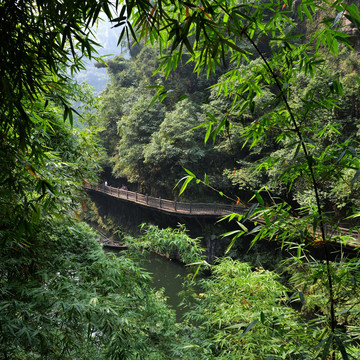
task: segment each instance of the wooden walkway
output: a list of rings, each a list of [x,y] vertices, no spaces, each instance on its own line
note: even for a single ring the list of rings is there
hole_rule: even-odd
[[[110,186],[100,185],[90,185],[88,184],[83,186],[85,189],[103,193],[107,195],[157,210],[163,212],[175,215],[219,217],[218,218],[234,213],[244,214],[248,211],[248,207],[213,203],[192,203],[173,201],[154,197]],[[347,228],[341,227],[332,228],[328,227],[326,230],[329,238],[335,237],[341,235],[350,237],[346,242],[347,245],[358,247],[360,246],[360,233],[359,228],[356,232]],[[265,225],[265,221],[261,218],[257,218],[256,221],[261,224]],[[320,230],[316,231],[320,239],[321,235]]]
[[[233,213],[245,214],[248,209],[245,207],[233,205],[210,203],[192,203],[173,201],[154,197],[138,193],[109,186],[99,185],[84,185],[85,189],[92,190],[106,194],[110,196],[132,202],[164,212],[174,214],[193,216],[216,216],[220,217]]]

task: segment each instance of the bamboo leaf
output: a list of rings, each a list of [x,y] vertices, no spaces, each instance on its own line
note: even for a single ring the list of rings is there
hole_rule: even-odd
[[[208,126],[204,139],[204,143],[206,144],[211,134],[212,128],[212,124],[210,123],[209,122]]]
[[[207,174],[205,174],[205,178],[204,181],[206,185],[209,185],[209,180]]]
[[[299,291],[299,297],[302,304],[304,306],[306,302],[305,303],[305,298],[303,292],[299,290],[298,293]]]
[[[184,95],[180,97],[176,102],[180,102],[188,98],[188,95]]]
[[[222,39],[223,42],[231,48],[241,54],[247,54],[247,52],[246,51],[242,49],[231,41],[230,41],[226,39]]]
[[[246,214],[245,217],[244,221],[245,221],[251,217],[251,216],[258,207],[259,205],[260,204],[256,203],[252,205]]]
[[[307,18],[312,22],[313,22],[313,19],[311,14],[309,10],[305,4],[302,5],[302,10],[303,10]]]
[[[235,234],[236,232],[236,234],[229,245],[228,246],[225,252],[225,255],[230,251],[234,244],[237,238],[243,234],[244,233],[238,230],[234,231]]]
[[[251,322],[245,330],[240,337],[242,337],[254,327],[258,322],[258,320],[255,320]]]
[[[257,190],[255,194],[256,198],[261,205],[264,205],[264,201],[262,197],[258,191]]]
[[[260,314],[260,320],[264,325],[265,320],[265,316],[263,311],[261,311]]]
[[[271,226],[271,223],[269,218],[267,214],[265,213],[263,213],[263,216],[265,220],[266,226],[269,227]]]
[[[239,329],[243,328],[248,324],[244,323],[238,323],[240,324],[236,324],[226,327],[226,329]]]
[[[241,229],[245,232],[248,232],[248,228],[243,224],[240,222],[238,221],[236,222]],[[238,214],[232,214],[235,216]]]
[[[189,175],[193,178],[195,179],[196,177],[196,175],[192,173],[192,172],[185,168],[183,169],[187,172],[185,173],[189,173],[187,174]]]
[[[179,192],[179,195],[181,195],[186,189],[188,185],[194,178],[190,176],[187,176],[186,179],[183,184]]]
[[[259,231],[260,231],[263,226],[262,225],[258,225],[249,232],[248,231],[248,235],[250,235]]]
[[[335,340],[339,350],[340,350],[340,351],[342,355],[343,360],[349,360],[349,357],[347,353],[344,345],[340,338],[337,336],[335,336]]]

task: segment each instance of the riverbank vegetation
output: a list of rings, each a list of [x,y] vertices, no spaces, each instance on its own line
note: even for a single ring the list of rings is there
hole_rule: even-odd
[[[212,359],[358,359],[360,338],[359,259],[357,250],[331,253],[330,243],[336,241],[345,246],[357,234],[359,213],[359,40],[360,14],[356,3],[350,0],[324,1],[307,0],[158,2],[151,4],[144,0],[121,2],[87,0],[39,1],[5,1],[0,4],[1,55],[0,80],[0,165],[0,356],[5,359],[133,359]],[[250,205],[246,215],[231,214],[226,219],[237,223],[238,229],[227,234],[233,245],[246,235],[254,242],[267,239],[293,254],[281,282],[277,274],[225,257],[212,267],[212,277],[200,280],[191,276],[185,284],[187,314],[182,324],[177,324],[162,295],[149,287],[149,275],[128,257],[105,256],[88,226],[76,222],[85,205],[81,184],[97,181],[101,163],[111,169],[115,180],[127,182],[142,192],[160,196],[183,196],[213,200],[208,189],[215,190],[221,198]],[[119,40],[135,41],[130,60],[117,57],[107,63],[112,80],[101,96],[101,110],[85,89],[73,82],[70,75],[84,67],[83,59],[96,56],[91,27],[104,15],[123,29]],[[144,240],[161,252],[180,252],[183,261],[200,263],[198,243],[183,232],[149,227]],[[88,108],[78,115],[74,104],[86,98]],[[322,247],[320,258],[312,258],[308,245]],[[338,229],[343,223],[351,230],[344,236]],[[196,281],[200,281],[203,292],[195,292]],[[172,189],[182,177],[177,192]]]
[[[124,240],[125,244],[130,248],[134,250],[143,250],[153,252],[165,256],[169,259],[179,261],[186,265],[195,263],[206,264],[204,260],[204,254],[205,250],[201,247],[200,239],[193,239],[187,234],[184,226],[180,225],[175,229],[170,228],[160,229],[156,225],[141,224],[140,227],[144,235],[137,238],[127,236]]]
[[[2,271],[8,268],[6,282],[2,279],[1,288],[1,339],[0,352],[3,359],[86,359],[90,357],[98,359],[111,359],[145,357],[151,359],[171,358],[169,351],[175,332],[175,312],[167,308],[165,299],[160,292],[156,292],[149,287],[150,275],[141,270],[139,266],[127,257],[105,254],[94,232],[88,225],[79,222],[67,223],[57,221],[42,226],[37,236],[39,243],[35,250],[32,244],[17,250],[18,257],[15,262],[14,257],[2,258]]]

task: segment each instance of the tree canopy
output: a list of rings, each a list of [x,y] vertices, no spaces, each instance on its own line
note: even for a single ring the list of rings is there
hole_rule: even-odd
[[[110,81],[101,96],[102,109],[100,113],[104,123],[102,134],[109,158],[107,165],[112,167],[113,176],[127,179],[141,192],[169,198],[176,196],[173,188],[183,172],[183,168],[189,162],[201,171],[212,175],[219,172],[219,167],[216,162],[232,162],[232,158],[227,153],[228,149],[217,149],[212,145],[204,145],[202,129],[194,129],[202,121],[203,105],[210,93],[207,87],[214,83],[215,76],[208,80],[205,76],[198,77],[193,72],[193,67],[184,63],[167,78],[161,73],[152,76],[159,65],[159,51],[148,45],[139,45],[141,48],[135,56],[128,59],[116,56],[108,62]],[[204,196],[199,188],[194,187],[187,196],[193,195],[198,198]],[[162,102],[153,101],[159,88],[163,89]],[[183,101],[177,101],[181,96]]]

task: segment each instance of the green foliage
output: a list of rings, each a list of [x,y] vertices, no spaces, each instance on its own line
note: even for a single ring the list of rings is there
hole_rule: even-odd
[[[41,221],[49,214],[53,216],[66,216],[71,210],[76,211],[79,205],[79,193],[75,193],[82,183],[96,178],[96,171],[100,168],[96,162],[96,155],[100,150],[97,144],[96,133],[93,129],[78,130],[72,129],[64,123],[57,107],[43,109],[41,101],[32,105],[35,126],[29,131],[31,137],[25,149],[19,149],[16,144],[16,135],[13,131],[9,131],[0,149],[2,155],[0,163],[2,170],[0,177],[1,183],[1,203],[0,212],[2,220],[1,242],[3,247],[10,246],[14,243],[16,248],[22,240],[27,244],[37,242],[36,235]],[[48,125],[40,123],[41,119],[46,119]]]
[[[171,164],[175,164],[180,167],[184,166],[188,163],[197,164],[200,160],[204,158],[205,149],[201,146],[202,135],[192,129],[198,122],[197,116],[200,110],[196,103],[191,102],[188,100],[184,100],[176,105],[174,111],[167,112],[163,121],[158,128],[152,133],[150,145],[145,150],[145,163],[149,163],[162,168],[171,168]]]
[[[203,141],[202,129],[194,129],[199,123],[202,110],[201,106],[208,93],[206,89],[214,80],[208,80],[204,77],[197,78],[191,65],[185,63],[179,63],[178,69],[167,77],[155,71],[160,63],[158,50],[148,45],[138,45],[142,48],[135,56],[128,60],[116,56],[109,64],[109,71],[112,79],[101,96],[102,105],[101,116],[104,122],[104,128],[102,135],[110,159],[109,163],[112,167],[114,177],[126,177],[128,181],[134,183],[141,192],[169,198],[175,196],[172,190],[182,171],[183,166],[196,167],[202,172],[215,172],[211,169],[219,166],[220,156],[210,143],[206,146]],[[212,159],[210,163],[202,161],[206,157]],[[194,187],[193,191],[199,196],[199,190]]]
[[[11,246],[18,247],[23,242],[28,245],[37,243],[36,235],[40,224],[49,213],[53,216],[62,216],[71,210],[77,210],[78,202],[75,192],[84,181],[93,181],[96,177],[95,173],[99,168],[96,159],[100,149],[95,138],[96,131],[92,128],[84,130],[73,130],[66,124],[74,121],[72,102],[81,98],[80,88],[71,82],[65,66],[70,66],[70,73],[82,68],[82,56],[90,57],[94,52],[94,42],[87,38],[90,34],[89,25],[95,21],[101,9],[110,14],[107,3],[72,1],[33,2],[1,2],[0,8],[2,43],[0,51],[4,60],[0,72],[0,92],[2,100],[0,107],[0,130],[2,142],[0,146],[1,226],[1,249]],[[84,117],[91,118],[84,113]]]
[[[170,228],[160,229],[157,226],[142,224],[141,228],[146,234],[138,239],[126,236],[125,241],[128,246],[138,249],[147,249],[148,251],[152,251],[165,256],[171,259],[176,259],[186,264],[198,263],[202,261],[202,255],[205,250],[200,247],[200,242],[199,238],[193,239],[186,234],[186,230],[183,225],[179,225],[179,227],[175,229]]]
[[[149,165],[157,154],[152,149],[171,149],[171,156],[178,150],[173,141],[187,142],[165,123],[158,135],[151,139],[152,132],[166,119],[165,109],[183,123],[181,107],[175,104],[185,91],[202,102],[193,81],[187,83],[181,71],[171,75],[175,68],[212,74],[217,64],[228,65],[226,72],[213,88],[212,105],[218,106],[213,113],[206,106],[205,141],[222,137],[223,142],[218,148],[237,153],[232,140],[250,155],[244,160],[246,167],[255,162],[255,174],[261,174],[261,181],[251,181],[257,202],[243,218],[229,215],[239,221],[254,220],[256,227],[250,231],[242,224],[238,236],[248,233],[256,239],[279,239],[285,247],[296,250],[300,261],[308,243],[320,237],[326,262],[316,262],[315,271],[310,271],[314,286],[308,294],[304,288],[297,293],[302,304],[309,295],[309,305],[327,299],[320,318],[304,327],[292,310],[286,315],[280,301],[286,291],[266,272],[252,273],[248,267],[226,261],[213,271],[220,282],[208,281],[203,284],[211,295],[202,296],[194,315],[201,327],[187,326],[195,336],[183,349],[198,353],[195,357],[248,358],[328,358],[357,356],[358,324],[349,315],[357,315],[358,301],[348,294],[356,290],[358,267],[357,262],[331,263],[327,243],[335,238],[325,225],[336,229],[337,223],[356,212],[359,173],[358,140],[353,135],[358,133],[358,75],[355,54],[345,64],[346,74],[334,58],[346,57],[352,49],[351,26],[360,28],[359,7],[346,1],[231,1],[203,2],[161,1],[150,4],[143,0],[119,2],[67,0],[63,1],[1,2],[0,9],[2,42],[0,75],[1,187],[0,229],[1,259],[0,285],[1,351],[4,358],[48,358],[55,359],[100,357],[103,349],[108,358],[170,357],[169,338],[174,338],[172,317],[157,294],[144,289],[148,276],[127,259],[112,260],[84,240],[84,230],[73,227],[69,243],[54,218],[69,216],[69,210],[76,210],[77,190],[82,181],[94,179],[97,165],[93,160],[98,147],[92,136],[83,136],[65,126],[63,121],[74,122],[72,105],[73,87],[69,86],[66,65],[72,72],[83,67],[82,57],[95,54],[89,28],[95,23],[101,10],[111,19],[113,8],[121,10],[114,25],[124,25],[120,39],[128,33],[160,46],[160,61],[138,63],[148,76],[158,64],[161,69],[151,81],[138,71],[136,89],[129,75],[132,68],[121,59],[114,60],[111,71],[123,73],[123,84],[137,101],[134,106],[118,95],[107,100],[109,105],[122,102],[118,109],[109,108],[109,134],[119,128],[120,142],[114,136],[108,150],[112,154],[114,144],[120,148],[114,159],[118,171],[146,184],[145,145],[151,145],[146,154]],[[165,250],[168,238],[173,238],[185,261],[199,258],[198,246],[192,242],[190,257],[186,259],[188,242],[180,233],[169,232],[154,245]],[[159,89],[166,92],[157,94],[161,102],[154,111],[146,106]],[[138,54],[140,59],[152,60],[154,52],[145,46]],[[311,24],[311,32],[303,34],[297,25],[304,21]],[[208,166],[221,174],[218,159]],[[183,60],[193,60],[195,66],[183,65]],[[343,334],[339,322],[343,322],[347,332]],[[246,170],[235,181],[249,175]],[[127,161],[119,164],[116,156]],[[149,93],[142,90],[153,85]],[[188,179],[195,179],[190,170]]]
[[[149,276],[127,258],[107,257],[97,243],[94,235],[86,225],[72,224],[66,219],[76,216],[80,201],[80,186],[85,182],[95,181],[100,151],[95,129],[73,129],[74,117],[73,101],[90,98],[86,93],[79,94],[80,88],[72,83],[69,76],[83,67],[82,57],[91,58],[95,51],[90,28],[97,20],[101,11],[111,18],[114,3],[105,1],[6,1],[0,3],[0,30],[2,38],[0,53],[3,60],[0,72],[0,132],[2,140],[0,146],[0,259],[0,358],[5,359],[111,359],[144,357],[156,359],[170,357],[167,338],[174,332],[174,313],[168,310],[162,295],[147,288]],[[97,121],[91,112],[82,115],[88,125]]]
[[[336,61],[326,62],[328,51],[342,59],[348,57],[351,40],[346,26],[342,27],[343,17],[332,27],[336,12],[340,13],[347,4],[328,5],[284,3],[272,1],[265,6],[262,2],[243,5],[239,11],[235,2],[222,5],[209,3],[206,11],[201,4],[189,6],[180,2],[174,8],[165,2],[150,8],[143,7],[134,16],[134,25],[138,27],[140,36],[161,49],[160,59],[157,51],[142,43],[136,57],[126,62],[123,58],[118,70],[111,70],[113,77],[109,94],[116,92],[121,83],[124,102],[131,100],[131,94],[126,89],[135,85],[142,93],[149,84],[148,95],[157,90],[158,99],[165,105],[164,114],[182,129],[191,129],[191,120],[187,125],[185,117],[173,112],[174,105],[181,112],[192,110],[190,104],[200,105],[206,99],[201,111],[196,110],[198,122],[205,122],[207,148],[202,149],[197,141],[185,145],[184,153],[189,152],[185,167],[209,176],[214,187],[233,193],[233,189],[223,180],[227,177],[242,190],[241,196],[249,197],[249,190],[266,185],[288,202],[297,201],[302,206],[309,202],[309,182],[296,176],[280,182],[284,165],[293,173],[307,173],[298,164],[302,159],[301,142],[292,139],[294,120],[298,121],[302,139],[311,141],[310,149],[327,148],[329,140],[343,142],[354,133],[356,122],[353,118],[345,123],[353,123],[342,134],[341,140],[333,135],[350,112],[357,113],[346,104],[356,103],[356,80],[348,81],[345,88],[339,81],[348,76]],[[112,151],[116,177],[122,175],[138,183],[140,192],[154,193],[154,188],[159,189],[156,195],[173,196],[169,191],[181,176],[180,165],[184,162],[172,157],[173,147],[167,153],[163,147],[177,141],[176,136],[159,130],[147,145],[139,147],[133,139],[119,139],[126,144]],[[338,198],[330,188],[338,189],[338,185],[328,180],[320,190],[325,196],[324,203],[336,212],[346,207],[345,201],[356,196],[356,190],[345,185],[341,187],[342,196]],[[195,61],[195,68],[200,71],[215,70],[215,63],[224,63],[229,68],[215,71],[206,83],[203,75],[194,81],[193,67],[189,60]],[[312,34],[301,34],[303,23],[298,24],[299,16],[311,22],[317,10],[320,14]],[[262,169],[260,178],[252,173],[260,170],[258,161],[267,156],[272,159],[273,169],[267,173]],[[356,56],[352,56],[347,66],[352,72],[356,71]],[[122,154],[128,150],[139,155],[122,161]],[[191,102],[176,105],[176,99],[182,98],[185,93]],[[209,139],[217,140],[216,148],[212,150]],[[208,85],[212,85],[211,96],[206,98]],[[201,160],[196,162],[193,154],[202,154]],[[351,21],[356,17],[356,10],[352,8]],[[131,79],[132,83],[123,83],[123,79]],[[191,186],[191,194],[199,196]],[[158,64],[165,71],[155,70]],[[317,150],[310,156],[320,156]],[[339,107],[350,110],[344,113]],[[122,115],[121,110],[117,115],[118,120]],[[124,23],[126,16],[118,20]],[[132,24],[126,23],[129,31]],[[324,177],[318,172],[315,176]],[[138,108],[133,111],[139,115]],[[111,131],[114,137],[114,126]]]
[[[2,42],[0,58],[4,59],[0,72],[1,85],[0,92],[2,100],[0,110],[2,130],[7,132],[2,135],[2,139],[11,128],[17,136],[14,140],[14,145],[23,150],[31,137],[30,129],[34,126],[34,122],[36,118],[28,101],[33,101],[44,96],[48,101],[53,100],[58,104],[62,104],[64,111],[64,119],[68,119],[72,123],[72,109],[68,97],[67,76],[65,67],[69,65],[71,73],[83,68],[82,56],[91,57],[95,52],[96,43],[90,39],[91,32],[90,26],[94,24],[101,10],[111,17],[110,4],[106,2],[98,3],[94,0],[89,2],[75,1],[37,1],[33,3],[25,2],[3,2],[0,7]],[[46,119],[42,119],[39,123],[45,126],[51,125]]]
[[[150,96],[142,96],[134,92],[133,96],[137,97],[135,105],[129,104],[127,111],[123,116],[118,124],[118,131],[120,139],[117,145],[117,152],[114,161],[114,173],[119,175],[128,177],[129,181],[133,182],[144,179],[148,176],[149,167],[143,167],[144,159],[144,148],[149,144],[150,140],[151,134],[156,131],[163,119],[164,113],[161,104],[148,109],[148,105],[150,101]]]
[[[287,306],[287,289],[277,281],[277,275],[259,268],[253,272],[248,264],[235,261],[229,258],[223,258],[212,269],[212,277],[200,281],[202,292],[198,294],[196,303],[186,315],[189,325],[190,341],[192,345],[184,348],[184,358],[207,359],[211,353],[212,358],[227,359],[299,359],[316,358],[316,344],[320,331],[315,327],[306,325],[299,317],[295,310]]]
[[[333,288],[334,300],[337,304],[336,320],[341,330],[340,335],[343,330],[351,332],[351,340],[358,341],[360,328],[359,317],[360,307],[358,290],[359,278],[359,258],[349,259],[344,258],[339,261],[334,261],[331,265],[330,269],[333,280]],[[306,300],[302,304],[304,312],[309,314],[316,313],[319,319],[321,318],[320,314],[329,316],[329,310],[326,305],[328,288],[327,279],[327,271],[326,264],[321,262],[307,262],[300,260],[293,265],[289,266],[289,270],[292,275],[290,282],[292,286],[300,290],[304,295]],[[324,316],[321,321],[327,321]]]
[[[150,280],[149,274],[141,271],[137,264],[125,257],[117,257],[104,254],[94,232],[85,223],[61,224],[44,225],[38,235],[45,240],[42,247],[24,246],[18,249],[16,263],[13,257],[14,250],[9,249],[2,259],[1,288],[1,356],[8,359],[33,358],[70,359],[74,358],[83,359],[93,356],[99,359],[132,358],[145,355],[149,358],[163,358],[169,350],[168,339],[173,336],[175,317],[173,312],[167,309],[164,299],[160,293],[153,292],[148,285]],[[27,351],[27,356],[19,356]]]

